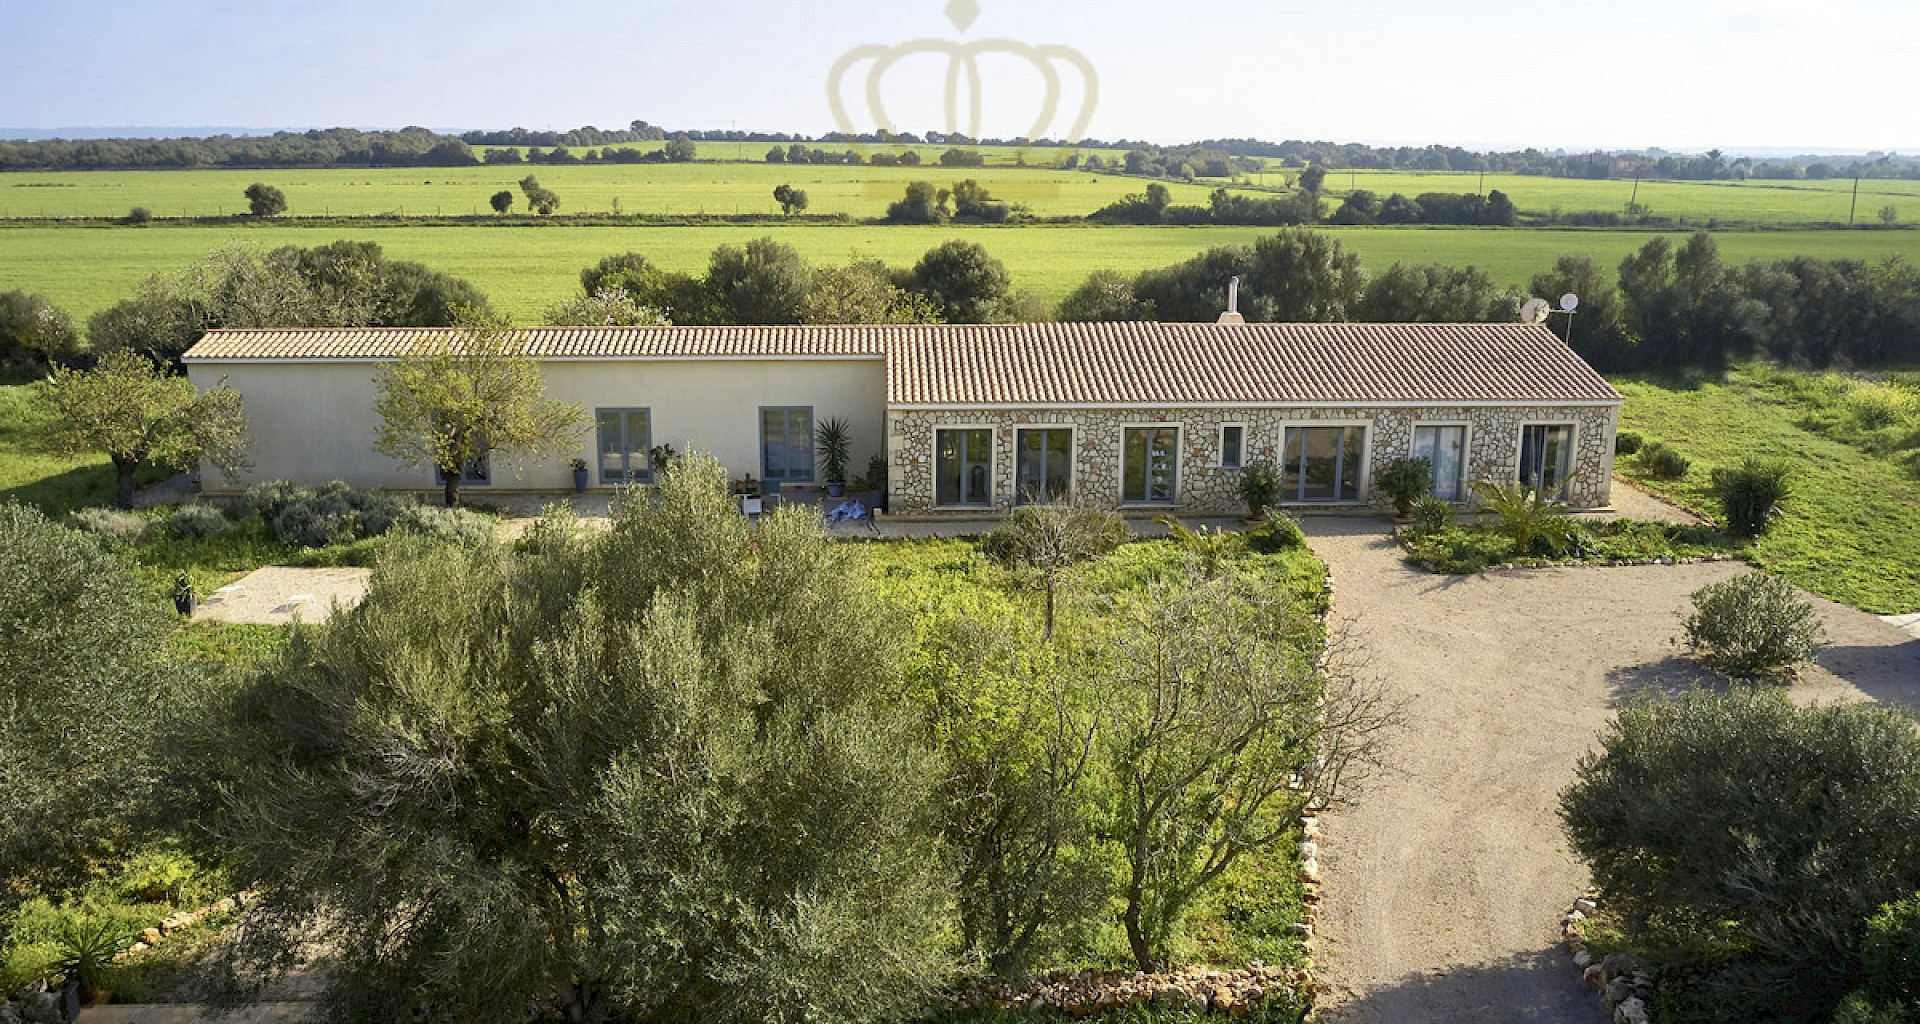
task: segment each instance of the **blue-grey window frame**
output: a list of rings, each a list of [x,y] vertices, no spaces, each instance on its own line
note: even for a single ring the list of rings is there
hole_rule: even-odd
[[[595,410],[595,428],[597,476],[601,484],[621,485],[633,483],[651,483],[653,479],[651,460],[651,412],[649,407],[602,407]],[[605,443],[601,418],[611,413],[620,414],[623,445],[622,450],[629,460],[626,473],[617,475],[610,475],[606,472]],[[633,413],[641,413],[645,418],[645,432],[642,445],[638,450],[642,455],[645,464],[638,472],[634,471],[630,460],[635,449],[624,441],[630,426],[629,416]]]
[[[760,451],[761,479],[769,483],[813,483],[816,477],[815,452],[815,425],[814,406],[759,406],[757,437]],[[783,428],[788,456],[794,456],[803,446],[805,453],[803,463],[806,468],[805,475],[774,475],[768,464],[767,415],[774,412],[781,413],[788,423]],[[806,416],[806,428],[802,446],[797,448],[791,435],[789,413],[804,412]]]

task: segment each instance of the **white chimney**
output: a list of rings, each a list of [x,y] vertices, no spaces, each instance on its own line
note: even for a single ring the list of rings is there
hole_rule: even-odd
[[[1223,325],[1244,325],[1246,321],[1238,310],[1238,295],[1240,278],[1236,276],[1230,279],[1229,285],[1227,310],[1221,315],[1217,323]]]

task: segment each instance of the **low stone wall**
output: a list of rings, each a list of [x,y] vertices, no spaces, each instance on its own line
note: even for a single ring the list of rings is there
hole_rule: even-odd
[[[1363,426],[1367,431],[1361,466],[1363,502],[1375,468],[1411,454],[1415,425],[1464,425],[1467,429],[1467,479],[1515,480],[1519,469],[1521,427],[1526,424],[1573,424],[1575,475],[1569,503],[1581,508],[1604,506],[1610,498],[1617,409],[1610,407],[1493,407],[1436,405],[1413,407],[1269,408],[1155,407],[1124,410],[1067,407],[1016,411],[1003,409],[889,410],[886,430],[891,512],[914,515],[936,512],[934,478],[937,430],[982,427],[993,431],[991,510],[1006,513],[1014,504],[1017,431],[1023,428],[1067,428],[1073,430],[1073,484],[1075,492],[1102,504],[1120,504],[1123,432],[1129,426],[1174,425],[1180,429],[1177,499],[1164,510],[1177,515],[1233,515],[1246,511],[1236,492],[1242,469],[1220,467],[1220,427],[1231,424],[1244,425],[1243,462],[1280,461],[1288,425]]]
[[[1281,994],[1311,998],[1313,981],[1307,968],[1254,964],[1236,971],[1197,969],[1175,973],[1101,972],[1088,970],[1050,974],[1021,987],[988,982],[973,983],[963,991],[957,1003],[964,1009],[994,1007],[1038,1013],[1050,1010],[1077,1018],[1148,1004],[1159,1009],[1239,1016],[1262,1006],[1271,996]]]
[[[1610,954],[1596,964],[1586,945],[1587,917],[1597,909],[1597,894],[1591,890],[1575,901],[1561,921],[1564,946],[1572,955],[1573,965],[1582,972],[1583,981],[1597,990],[1610,1012],[1613,1024],[1649,1024],[1649,1007],[1654,1000],[1656,989],[1652,974],[1638,958],[1622,953]]]

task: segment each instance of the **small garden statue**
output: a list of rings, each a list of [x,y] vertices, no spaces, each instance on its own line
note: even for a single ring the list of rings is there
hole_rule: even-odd
[[[177,576],[173,590],[173,597],[177,612],[183,616],[191,616],[197,608],[197,598],[194,587],[188,574],[183,572]]]

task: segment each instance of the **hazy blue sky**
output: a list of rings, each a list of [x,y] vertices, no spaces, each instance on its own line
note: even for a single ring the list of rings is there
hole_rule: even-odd
[[[671,127],[727,127],[814,132],[833,128],[825,87],[830,67],[849,48],[924,38],[971,41],[996,38],[1075,47],[1099,70],[1101,91],[1089,135],[1173,141],[1227,135],[1475,146],[1866,149],[1920,149],[1915,62],[1920,53],[1920,5],[1910,0],[1462,0],[1341,0],[1337,2],[980,0],[980,18],[963,34],[943,12],[946,0],[714,0],[695,2],[553,0],[0,0],[0,126],[151,125],[526,127],[621,126],[636,118]],[[941,100],[947,56],[903,59],[881,88],[904,130],[944,129]],[[1043,95],[1038,71],[1002,57],[980,63],[988,134],[1019,134]],[[1077,86],[1066,78],[1065,106],[1078,106]]]

